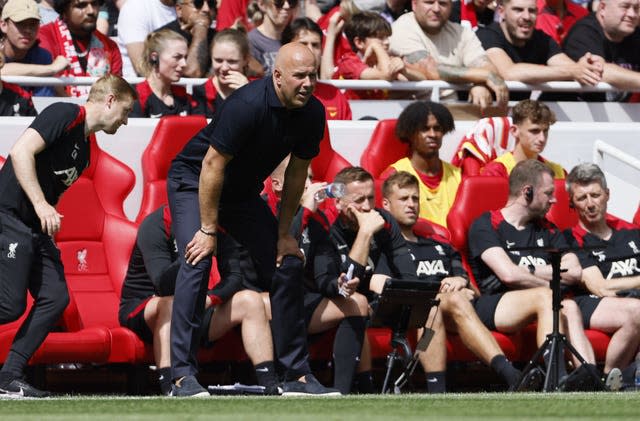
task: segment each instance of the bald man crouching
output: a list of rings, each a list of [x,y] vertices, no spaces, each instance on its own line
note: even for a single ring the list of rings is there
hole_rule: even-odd
[[[297,241],[289,232],[304,187],[310,160],[317,155],[325,124],[325,111],[320,102],[312,96],[317,79],[315,58],[306,46],[297,43],[283,45],[277,56],[272,76],[251,83],[239,89],[217,110],[212,122],[191,140],[173,162],[168,176],[168,196],[179,254],[183,260],[176,283],[171,330],[171,352],[173,396],[207,396],[207,392],[196,380],[197,367],[198,327],[201,321],[211,260],[218,247],[217,230],[222,229],[247,249],[254,261],[264,291],[269,291],[272,310],[272,330],[283,394],[338,394],[337,390],[324,388],[314,377],[309,367],[303,304],[302,257]],[[280,214],[277,220],[260,196],[264,180],[290,152],[291,158],[286,171]],[[275,373],[274,364],[266,369]]]

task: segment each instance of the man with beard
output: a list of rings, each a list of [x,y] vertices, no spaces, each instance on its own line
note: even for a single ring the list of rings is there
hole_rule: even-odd
[[[601,80],[604,61],[600,58],[586,51],[576,63],[562,52],[560,46],[549,36],[542,31],[535,28],[537,15],[536,0],[503,0],[497,9],[500,21],[478,29],[477,34],[489,59],[495,66],[500,76],[506,80],[528,83],[537,83],[562,80],[574,80],[584,85],[591,86],[595,85]],[[513,100],[529,98],[529,91],[510,95]]]
[[[69,66],[59,76],[74,77],[90,76],[97,77],[110,73],[122,76],[122,59],[116,43],[95,29],[99,10],[102,1],[98,0],[55,0],[55,10],[61,15],[58,19],[40,28],[39,36],[42,47],[48,50],[53,57],[63,56],[69,61]],[[64,96],[83,97],[87,95],[90,87],[80,86],[65,86]]]

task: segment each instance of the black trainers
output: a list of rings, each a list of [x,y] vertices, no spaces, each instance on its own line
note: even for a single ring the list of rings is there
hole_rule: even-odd
[[[282,387],[275,384],[273,385],[267,386],[264,387],[264,395],[267,396],[279,396],[283,394],[283,389]]]
[[[529,370],[528,372],[524,373],[519,382],[515,386],[511,388],[511,391],[522,392],[532,392],[541,391],[543,387],[544,383],[545,374],[540,368],[536,366]]]
[[[0,396],[15,398],[45,398],[51,396],[50,392],[37,389],[20,378],[15,378],[7,383],[0,385]]]
[[[320,384],[313,374],[304,375],[305,381],[291,381],[283,383],[283,396],[306,396],[310,395],[319,396],[340,396],[341,394],[337,389],[324,387],[322,384]]]
[[[210,393],[206,389],[200,385],[194,376],[189,375],[183,377],[173,384],[172,389],[171,396],[178,397],[209,397]]]
[[[568,392],[575,391],[587,392],[592,391],[600,391],[604,390],[604,385],[600,378],[597,368],[592,364],[585,363],[566,376],[561,379],[558,386],[558,391],[566,391]]]

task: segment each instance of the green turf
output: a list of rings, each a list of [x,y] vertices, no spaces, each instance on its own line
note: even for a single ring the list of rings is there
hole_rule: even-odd
[[[449,394],[445,396],[414,395],[345,397],[333,398],[293,398],[217,397],[205,399],[137,398],[101,397],[71,397],[42,400],[0,400],[0,416],[5,420],[27,419],[112,421],[133,420],[194,420],[198,419],[255,420],[261,421],[278,420],[351,420],[355,421],[433,419],[506,419],[510,420],[533,419],[640,419],[640,393],[505,394],[494,393],[490,394]]]

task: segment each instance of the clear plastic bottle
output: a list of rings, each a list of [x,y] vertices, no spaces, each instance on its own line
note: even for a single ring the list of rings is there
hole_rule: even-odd
[[[331,183],[315,193],[314,198],[316,202],[320,202],[324,201],[327,197],[332,198],[340,198],[344,196],[345,192],[345,185],[342,183]]]

